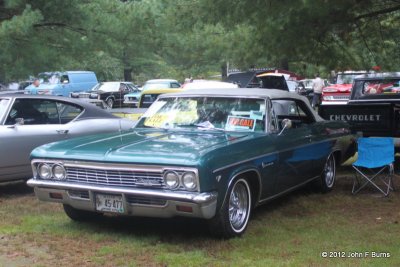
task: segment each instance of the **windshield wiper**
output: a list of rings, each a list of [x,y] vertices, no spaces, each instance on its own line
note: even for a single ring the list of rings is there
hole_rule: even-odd
[[[190,124],[179,124],[175,126],[182,127],[191,127],[195,126],[199,128],[201,129],[199,130],[211,130],[224,131],[226,130],[222,128],[218,128],[214,127],[214,125],[208,121],[205,121],[205,122]]]

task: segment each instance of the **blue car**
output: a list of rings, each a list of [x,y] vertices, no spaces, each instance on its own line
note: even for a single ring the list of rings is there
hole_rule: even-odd
[[[123,102],[125,106],[129,106],[138,107],[139,99],[140,99],[141,91],[139,88],[135,88],[135,90],[134,91],[130,93],[125,95],[124,98],[124,102]]]

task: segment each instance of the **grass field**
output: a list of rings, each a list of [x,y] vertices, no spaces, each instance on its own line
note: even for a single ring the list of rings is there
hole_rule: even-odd
[[[351,196],[351,172],[346,168],[340,170],[335,190],[327,194],[318,194],[307,188],[299,190],[287,196],[269,203],[256,209],[251,219],[246,233],[240,238],[225,240],[216,239],[209,233],[203,221],[184,219],[117,218],[107,217],[98,222],[86,223],[77,223],[72,221],[63,213],[61,205],[37,201],[31,189],[22,184],[0,186],[0,266],[333,266],[400,266],[400,196],[398,190],[385,199],[372,192],[366,191],[356,196]],[[400,180],[398,175],[395,180],[400,186]]]

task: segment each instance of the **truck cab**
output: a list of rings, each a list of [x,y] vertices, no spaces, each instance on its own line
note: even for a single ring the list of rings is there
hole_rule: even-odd
[[[388,73],[380,73],[368,74],[357,76],[354,80],[349,101],[345,104],[341,105],[327,104],[320,106],[319,113],[321,117],[327,120],[333,120],[346,121],[350,124],[353,131],[362,133],[365,137],[375,136],[388,137],[395,137],[395,146],[397,151],[400,151],[400,72],[392,72]]]

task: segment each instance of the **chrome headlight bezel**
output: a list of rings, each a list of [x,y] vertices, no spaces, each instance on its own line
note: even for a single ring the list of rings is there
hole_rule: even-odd
[[[99,98],[99,94],[95,93],[90,93],[89,98],[92,99],[98,99]]]
[[[32,168],[35,180],[36,179],[51,180],[55,180],[59,181],[64,180],[67,178],[67,172],[65,168],[64,164],[62,161],[50,160],[33,160],[32,163]]]
[[[180,183],[180,179],[179,174],[174,171],[168,171],[164,173],[164,181],[166,186],[170,189],[175,189],[179,187]],[[172,182],[174,183],[171,183]]]
[[[59,164],[54,164],[52,167],[52,177],[56,180],[62,180],[66,179],[66,171],[63,165]]]
[[[42,163],[37,166],[37,172],[38,176],[42,179],[51,179],[52,175],[52,167],[47,163]]]
[[[200,189],[198,174],[196,169],[169,169],[164,171],[164,175],[163,176],[165,185],[168,189],[173,190],[197,191],[199,191],[199,187]],[[170,184],[171,178],[175,181],[177,181],[177,185],[176,183]]]
[[[197,187],[197,178],[195,173],[191,172],[184,172],[181,179],[182,180],[182,184],[186,189],[191,190],[195,190]]]

